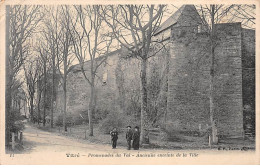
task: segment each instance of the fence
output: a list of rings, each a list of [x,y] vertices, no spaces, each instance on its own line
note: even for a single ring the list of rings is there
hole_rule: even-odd
[[[86,128],[81,128],[75,127],[77,128],[71,127],[67,127],[67,132],[64,133],[66,134],[68,134],[72,135],[72,133],[75,137],[87,139],[88,131],[88,129]],[[64,127],[59,127],[59,133],[63,132],[62,129]]]
[[[23,144],[23,132],[21,131],[17,131],[19,132],[11,132],[11,142],[12,150],[14,150],[16,145],[19,144]]]
[[[67,132],[64,133],[67,134],[68,134],[78,138],[85,139],[87,139],[89,133],[89,129],[87,128],[71,127],[67,127]],[[161,132],[161,129],[159,128],[153,128],[149,129],[149,135],[156,136],[160,136]],[[118,131],[121,132],[126,132],[127,130],[127,128],[119,128]],[[65,132],[61,130],[63,130],[63,127],[59,127],[59,133]]]

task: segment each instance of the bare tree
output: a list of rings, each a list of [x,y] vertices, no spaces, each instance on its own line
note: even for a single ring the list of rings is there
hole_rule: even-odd
[[[58,28],[60,33],[58,36],[58,43],[57,50],[59,50],[56,59],[57,57],[57,67],[61,80],[63,91],[63,113],[64,113],[63,117],[63,121],[64,131],[67,131],[67,124],[66,120],[67,116],[66,117],[67,109],[67,77],[70,70],[71,64],[75,58],[71,53],[72,41],[72,37],[70,31],[72,24],[70,21],[70,7],[65,5],[57,8],[58,15],[57,20],[54,21],[59,23],[58,24]]]
[[[73,37],[72,39],[73,41],[74,52],[80,65],[81,71],[87,83],[91,88],[89,106],[88,114],[89,124],[89,135],[93,137],[93,121],[92,117],[95,111],[96,107],[96,91],[95,89],[97,72],[100,66],[104,64],[107,58],[107,54],[109,50],[110,46],[112,42],[112,38],[107,32],[104,28],[104,19],[99,15],[102,11],[100,5],[93,5],[83,6],[74,6],[77,14],[74,23],[72,27],[71,33]],[[84,67],[86,65],[85,62],[89,60],[90,61],[89,70]]]
[[[24,73],[26,81],[27,91],[29,96],[30,114],[31,119],[35,122],[34,113],[33,115],[34,109],[34,103],[36,88],[37,81],[38,77],[39,69],[39,62],[36,60],[31,60],[33,61],[28,61],[27,66],[25,63],[23,67],[24,69]]]
[[[254,24],[254,12],[253,12],[249,10],[255,8],[255,6],[253,5],[227,5],[219,4],[221,5],[212,4],[210,5],[201,5],[197,7],[200,14],[204,22],[204,26],[206,27],[209,34],[210,46],[210,81],[210,91],[209,95],[210,105],[210,111],[209,115],[212,130],[211,135],[212,144],[213,143],[218,143],[217,132],[218,132],[216,124],[216,120],[214,117],[214,86],[215,66],[216,66],[215,59],[216,61],[215,54],[215,50],[218,44],[216,36],[217,36],[216,31],[216,24],[224,22],[230,22],[239,21],[243,23],[241,24],[247,27],[252,27],[252,24]]]
[[[28,52],[30,46],[27,40],[30,38],[36,27],[41,18],[41,14],[39,12],[39,6],[16,5],[12,6],[7,5],[6,8],[6,66],[6,121],[8,121],[12,115],[10,112],[11,110],[12,92],[15,79],[20,71],[21,67],[23,64]],[[10,125],[13,123],[6,122],[6,141],[7,143],[9,140]]]
[[[54,105],[56,98],[56,88],[55,88],[57,81],[58,83],[57,74],[57,57],[59,56],[60,52],[60,43],[59,38],[62,33],[63,32],[59,31],[59,24],[58,19],[60,15],[59,16],[59,12],[58,7],[47,7],[47,5],[44,9],[44,14],[45,12],[46,16],[43,21],[43,24],[42,35],[47,42],[48,40],[48,46],[46,46],[46,49],[48,49],[48,54],[50,55],[52,70],[52,95],[51,100],[52,98],[51,105],[51,128],[53,128],[53,121]]]
[[[39,54],[39,58],[38,60],[41,66],[41,75],[39,75],[39,77],[38,81],[42,83],[43,83],[43,117],[43,126],[45,126],[46,122],[46,104],[47,82],[47,74],[49,70],[50,66],[49,60],[49,54],[47,50],[48,44],[49,42],[47,41],[43,42],[40,40],[39,39],[36,45],[35,49],[38,53]],[[43,80],[42,78],[43,76]]]
[[[39,67],[38,68],[40,69],[38,74],[37,85],[37,110],[38,108],[37,119],[38,125],[40,124],[41,120],[41,103],[42,93],[44,89],[44,88],[41,78],[42,80],[42,68],[40,64],[39,63]]]
[[[152,44],[152,38],[160,24],[164,9],[166,5],[157,5],[159,6],[151,5],[120,5],[118,6],[109,6],[103,9],[102,15],[105,20],[107,24],[112,30],[113,35],[124,48],[130,53],[130,57],[135,57],[141,60],[141,70],[140,75],[141,83],[141,143],[148,143],[148,135],[149,121],[147,112],[147,63],[149,58],[156,54],[151,50]]]

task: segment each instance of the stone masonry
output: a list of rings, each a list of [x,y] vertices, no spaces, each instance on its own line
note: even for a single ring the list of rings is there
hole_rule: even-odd
[[[176,130],[185,130],[198,131],[209,126],[209,82],[210,48],[209,36],[202,24],[202,22],[198,13],[193,5],[184,5],[162,25],[155,35],[154,38],[168,41],[169,59],[161,59],[166,53],[160,53],[150,61],[148,71],[148,76],[151,74],[152,62],[156,61],[160,63],[160,74],[166,73],[164,72],[165,65],[169,64],[169,71],[167,74],[167,92],[163,92],[167,99],[167,117],[166,124]],[[217,43],[215,50],[215,57],[214,98],[214,116],[217,120],[218,134],[225,136],[242,136],[245,128],[244,125],[245,120],[244,109],[244,103],[251,107],[250,117],[254,116],[254,83],[255,45],[254,43],[255,35],[253,30],[243,29],[240,23],[224,23],[216,25]],[[98,99],[97,104],[98,108],[110,108],[111,104],[118,106],[120,110],[124,112],[124,103],[129,97],[130,93],[126,93],[122,88],[130,88],[135,85],[137,89],[139,88],[140,74],[139,60],[134,58],[127,60],[120,58],[126,53],[122,48],[111,53],[107,57],[107,63],[100,68],[97,73],[97,82],[96,86]],[[83,76],[78,65],[73,66],[68,78],[68,112],[77,115],[82,112],[87,111],[88,107],[90,89]],[[57,97],[57,106],[62,105],[61,90]],[[85,68],[87,71],[89,62],[85,62]],[[244,87],[249,81],[251,88]],[[118,85],[119,79],[120,75],[121,85]]]

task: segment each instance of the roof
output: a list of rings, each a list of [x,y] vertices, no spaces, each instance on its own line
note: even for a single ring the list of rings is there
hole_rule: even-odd
[[[196,12],[196,9],[194,5],[182,5],[179,9],[164,22],[163,22],[159,28],[155,33],[155,35],[158,34],[163,31],[167,29],[178,22],[179,19],[184,10],[189,10],[193,9],[192,10],[194,9]]]
[[[114,51],[108,53],[104,55],[102,55],[98,57],[95,58],[95,60],[99,61],[101,59],[105,57],[109,57],[110,56],[121,52],[121,49],[121,48]],[[74,64],[76,65],[72,65],[69,69],[68,72],[73,71],[79,71],[80,69],[79,65],[81,64]],[[92,60],[85,60],[83,64],[85,65],[87,63],[91,61]]]

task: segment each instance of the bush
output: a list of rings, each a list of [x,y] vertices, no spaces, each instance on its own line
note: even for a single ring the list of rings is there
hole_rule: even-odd
[[[16,121],[15,121],[13,125],[11,127],[11,132],[17,132],[23,130],[25,128],[24,123],[20,120]]]
[[[24,129],[24,123],[22,122],[23,118],[18,110],[19,109],[12,109],[10,112],[10,114],[12,114],[7,121],[6,121],[9,127],[11,132],[16,132],[20,131]]]
[[[80,125],[84,123],[84,121],[86,121],[86,119],[84,120],[80,115],[76,115],[78,116],[73,116],[72,119],[72,123],[75,125]]]
[[[66,117],[66,122],[67,126],[78,125],[84,124],[82,123],[88,119],[86,119],[84,120],[78,113],[72,114],[73,113],[68,113]],[[60,113],[56,118],[54,122],[55,122],[55,125],[60,127],[63,126],[63,113]],[[85,119],[86,117],[86,115],[82,114]]]
[[[180,131],[181,129],[182,131],[182,126],[180,121],[178,120],[174,121],[173,122],[171,121],[167,121],[166,124],[166,130],[164,130],[170,134],[173,134]]]
[[[100,131],[106,134],[108,134],[114,127],[119,128],[123,127],[123,119],[122,115],[118,115],[115,113],[110,113],[110,115],[109,113],[105,119],[101,121],[99,129],[100,129]]]
[[[133,117],[127,115],[121,114],[123,113],[111,112],[113,113],[109,113],[105,119],[101,121],[99,128],[99,130],[103,133],[107,134],[115,127],[117,128],[119,132],[123,131],[124,128],[129,125],[133,127],[135,126],[139,126],[140,128],[140,122],[135,120]]]
[[[60,116],[59,114],[55,120],[55,125],[60,127],[63,126],[63,116],[61,113]]]

